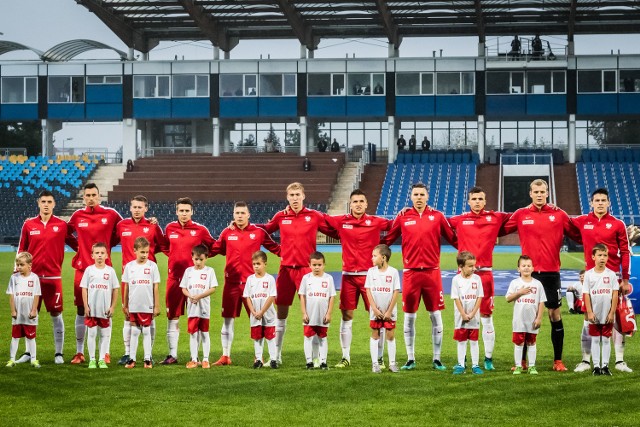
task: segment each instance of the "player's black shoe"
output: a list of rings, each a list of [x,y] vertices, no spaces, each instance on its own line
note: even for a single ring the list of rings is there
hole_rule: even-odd
[[[598,376],[602,375],[601,370],[599,367],[595,367],[594,369],[593,367],[592,374],[594,376]]]
[[[271,360],[270,363],[270,368],[273,369],[278,369],[278,364],[276,360]]]
[[[327,363],[325,362],[320,364],[320,369],[323,370],[327,370],[329,369]]]
[[[601,375],[608,376],[612,376],[612,374],[609,369],[607,365],[605,365],[605,366],[601,368]]]
[[[263,367],[263,362],[260,360],[256,360],[253,365],[254,370],[255,369],[259,369]]]
[[[310,362],[306,364],[306,369],[309,370],[313,370],[314,368],[314,366],[313,362]]]

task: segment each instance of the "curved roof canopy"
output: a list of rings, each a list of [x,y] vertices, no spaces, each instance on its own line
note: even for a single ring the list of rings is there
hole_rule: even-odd
[[[128,57],[126,53],[105,44],[96,41],[83,39],[79,39],[63,42],[52,47],[45,52],[41,54],[41,59],[45,61],[55,62],[62,61],[68,61],[81,54],[89,50],[108,49],[112,50],[120,55],[120,59],[124,60]]]
[[[15,51],[28,50],[32,51],[39,56],[42,56],[43,52],[33,48],[14,42],[10,41],[6,41],[2,40],[0,43],[0,55]]]
[[[228,0],[75,0],[99,17],[129,47],[147,53],[162,40],[209,40],[224,51],[229,51],[242,39],[269,39],[296,38],[309,49],[315,49],[322,38],[387,38],[395,47],[399,47],[403,37],[450,36],[478,36],[481,42],[488,36],[524,34],[567,35],[570,41],[577,34],[620,34],[640,32],[640,2],[636,0],[463,0],[397,1],[375,0],[366,1]]]

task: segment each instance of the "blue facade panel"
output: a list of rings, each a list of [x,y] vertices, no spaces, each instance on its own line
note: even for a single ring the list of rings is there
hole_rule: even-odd
[[[396,109],[395,107],[396,116],[435,116],[435,96],[398,96],[396,99]]]
[[[122,120],[123,116],[123,108],[121,103],[117,104],[86,104],[86,117],[88,120],[105,121],[118,121]]]
[[[385,116],[386,109],[385,108],[385,96],[347,96],[347,116],[363,117],[364,116]]]
[[[171,99],[133,99],[133,117],[137,119],[143,119],[166,118],[171,117]]]
[[[565,115],[567,111],[566,105],[567,105],[566,95],[556,94],[540,94],[536,95],[527,95],[526,113],[530,115]]]
[[[617,114],[617,94],[577,94],[577,114],[594,114],[598,115]]]
[[[117,84],[109,85],[86,85],[86,104],[95,103],[123,103],[122,90],[122,85]]]
[[[453,96],[436,96],[436,116],[475,116],[475,95],[455,95]]]
[[[175,98],[171,100],[171,118],[206,118],[210,117],[210,112],[209,97],[205,98]]]
[[[492,115],[509,116],[522,115],[526,114],[526,95],[487,95],[486,100],[486,115]]]
[[[619,108],[618,112],[621,114],[640,114],[640,93],[620,93],[618,96]]]
[[[235,97],[231,98],[220,98],[220,118],[226,118],[253,117],[258,116],[258,101],[257,97]]]
[[[34,120],[38,119],[38,104],[2,104],[0,107],[0,120]]]
[[[297,117],[297,97],[260,97],[258,99],[259,117],[286,117],[293,118]]]
[[[325,97],[327,96],[319,97],[315,97],[309,96],[307,102],[307,112],[309,117],[341,117],[346,116],[346,96]]]
[[[57,103],[51,104],[51,102],[48,106],[48,119],[66,120],[70,120],[74,119],[79,120],[85,120],[85,103]]]

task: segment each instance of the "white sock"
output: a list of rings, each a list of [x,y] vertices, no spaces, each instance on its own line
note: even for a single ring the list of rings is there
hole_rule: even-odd
[[[112,330],[111,326],[105,328],[100,328],[100,360],[104,360],[106,354],[110,353],[111,330]]]
[[[191,334],[190,335],[190,354],[191,360],[195,362],[196,361],[198,360],[197,355],[198,357],[198,332]]]
[[[591,337],[591,354],[594,368],[598,368],[601,367],[600,340],[601,337],[597,336],[597,337],[593,336],[595,337]]]
[[[282,351],[283,341],[286,330],[287,319],[277,319],[276,328],[276,344],[278,361],[282,360]]]
[[[320,338],[316,335],[313,337],[312,344],[312,355],[313,359],[318,359],[320,358],[319,353],[320,353],[319,346],[320,346],[319,342]]]
[[[132,338],[132,329],[131,322],[126,320],[124,321],[123,330],[123,339],[125,351],[124,352],[125,355],[131,355],[130,342]],[[137,325],[134,328],[138,329]],[[133,360],[135,360],[135,357],[132,357]],[[137,349],[137,344],[136,347]]]
[[[384,328],[380,328],[379,333],[380,333],[380,337],[378,347],[378,359],[383,358],[384,354],[384,347],[386,339],[386,331]]]
[[[210,351],[210,335],[208,331],[204,332],[200,331],[200,337],[202,345],[203,357],[203,361],[209,361]]]
[[[481,321],[483,329],[482,331],[482,335],[485,353],[485,357],[491,359],[494,350],[495,344],[495,331],[492,317],[481,317]]]
[[[96,358],[96,346],[97,330],[97,326],[93,326],[95,327],[88,328],[87,335],[88,335],[87,346],[88,354],[90,358],[90,360],[95,360]],[[77,320],[76,322],[76,327],[77,325]]]
[[[396,363],[396,342],[395,338],[387,341],[387,353],[388,351],[389,364],[391,365]]]
[[[312,345],[313,337],[306,337],[305,335],[304,340],[304,351],[305,355],[306,363],[311,363],[313,359],[312,354]]]
[[[77,347],[76,353],[84,353],[85,336],[87,328],[84,322],[85,316],[76,315],[75,323],[76,345],[76,349]],[[95,358],[95,350],[94,352],[94,360]]]
[[[55,354],[63,354],[65,330],[63,318],[62,314],[57,316],[53,316],[51,317],[53,328],[53,332],[55,348]]]
[[[478,366],[479,362],[479,344],[477,340],[470,340],[469,343],[472,362],[472,366]]]
[[[465,367],[466,349],[467,342],[466,340],[464,341],[458,341],[457,344],[457,353],[458,365]]]
[[[407,355],[408,360],[415,360],[415,331],[416,313],[404,313],[404,333],[405,343]]]
[[[110,352],[111,333],[112,327],[112,318],[109,318],[109,333],[106,337],[106,354],[109,354]],[[102,346],[102,340],[101,342],[101,348]]]
[[[10,359],[11,361],[15,361],[16,356],[19,344],[19,338],[11,338],[10,349]]]
[[[221,330],[221,336],[222,352],[223,356],[227,356],[230,357],[230,353],[232,344],[234,337],[234,318],[223,318],[223,322]]]
[[[371,359],[373,364],[377,363],[378,359],[378,345],[379,339],[374,339],[372,336],[370,339],[370,353]]]
[[[340,340],[342,351],[342,357],[350,361],[350,348],[352,340],[352,326],[353,320],[344,321],[346,320],[341,320],[340,329]]]
[[[270,358],[270,360],[274,361],[277,360],[277,353],[276,342],[275,338],[270,340],[266,340],[267,342],[268,349]]]
[[[152,340],[151,327],[149,326],[142,327],[143,342],[144,360],[150,361],[152,357]],[[137,344],[137,339],[136,342]]]
[[[30,354],[31,362],[37,360],[37,351],[35,338],[31,339],[29,339],[25,338],[26,344],[27,349]]]
[[[319,344],[319,356],[321,364],[324,363],[326,364],[327,360],[328,350],[328,339],[329,338],[326,337],[322,338],[318,338]]]
[[[533,345],[528,345],[527,349],[528,363],[530,367],[536,365],[537,351],[537,345],[535,344]]]
[[[152,349],[154,344],[156,335],[156,326],[155,319],[153,319],[150,326],[150,331],[151,347]]]
[[[567,301],[567,305],[569,309],[573,309],[574,307],[575,301],[575,297],[572,291],[566,291],[565,296]]]
[[[433,360],[440,360],[441,356],[441,352],[443,332],[443,324],[441,315],[441,311],[428,312],[432,323],[432,336],[433,356]]]
[[[129,325],[129,340],[130,344],[129,351],[125,351],[125,354],[128,354],[133,361],[137,361],[137,351],[139,343],[139,337],[142,333],[141,328],[136,325]]]
[[[581,333],[581,338],[582,360],[588,362],[589,362],[591,358],[591,338],[588,332],[588,328],[589,322],[585,320],[583,326]]]
[[[263,339],[256,339],[258,340],[254,340],[254,352],[256,360],[258,360],[262,361],[263,359]]]
[[[515,363],[514,363],[516,367],[520,367],[522,365],[523,345],[514,345],[514,359]]]
[[[611,352],[611,339],[608,337],[604,337],[603,335],[602,340],[602,350],[601,365],[604,366],[608,366],[609,364]]]
[[[177,351],[179,339],[179,320],[168,320],[167,327],[167,338],[169,350],[169,354],[173,357],[177,359]]]
[[[613,331],[614,348],[615,352],[615,358],[616,356],[615,362],[624,361],[625,339],[625,335],[620,333],[614,328]]]

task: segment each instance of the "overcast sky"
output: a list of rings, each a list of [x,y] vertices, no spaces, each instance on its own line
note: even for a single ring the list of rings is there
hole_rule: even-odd
[[[44,51],[61,42],[80,38],[96,40],[124,51],[128,48],[94,15],[73,0],[0,0],[0,33],[0,39],[19,43]],[[400,57],[431,57],[434,50],[438,56],[442,48],[442,56],[477,56],[477,37],[461,38],[405,38],[400,48]],[[388,53],[386,39],[323,39],[315,53],[316,58],[342,58],[346,55],[360,57],[386,57]],[[640,54],[640,34],[619,36],[576,36],[576,54],[608,54],[612,51],[627,54]],[[231,53],[231,59],[256,59],[261,56],[275,58],[298,58],[300,53],[298,40],[276,41],[252,41],[242,41]],[[173,59],[176,55],[181,59],[213,59],[213,50],[210,43],[205,41],[188,42],[163,42],[150,52],[150,60]],[[75,137],[66,144],[81,146],[82,133],[78,133],[82,126],[66,126],[56,136],[58,140]],[[503,52],[511,42],[509,37],[487,38],[487,46],[494,51],[499,44]],[[566,43],[566,37],[541,35],[543,39],[548,40],[554,50],[562,52]],[[77,59],[118,58],[111,51],[89,51]],[[3,55],[0,60],[38,59],[32,52],[16,52]],[[119,126],[106,126],[100,133],[107,140],[120,137]]]

